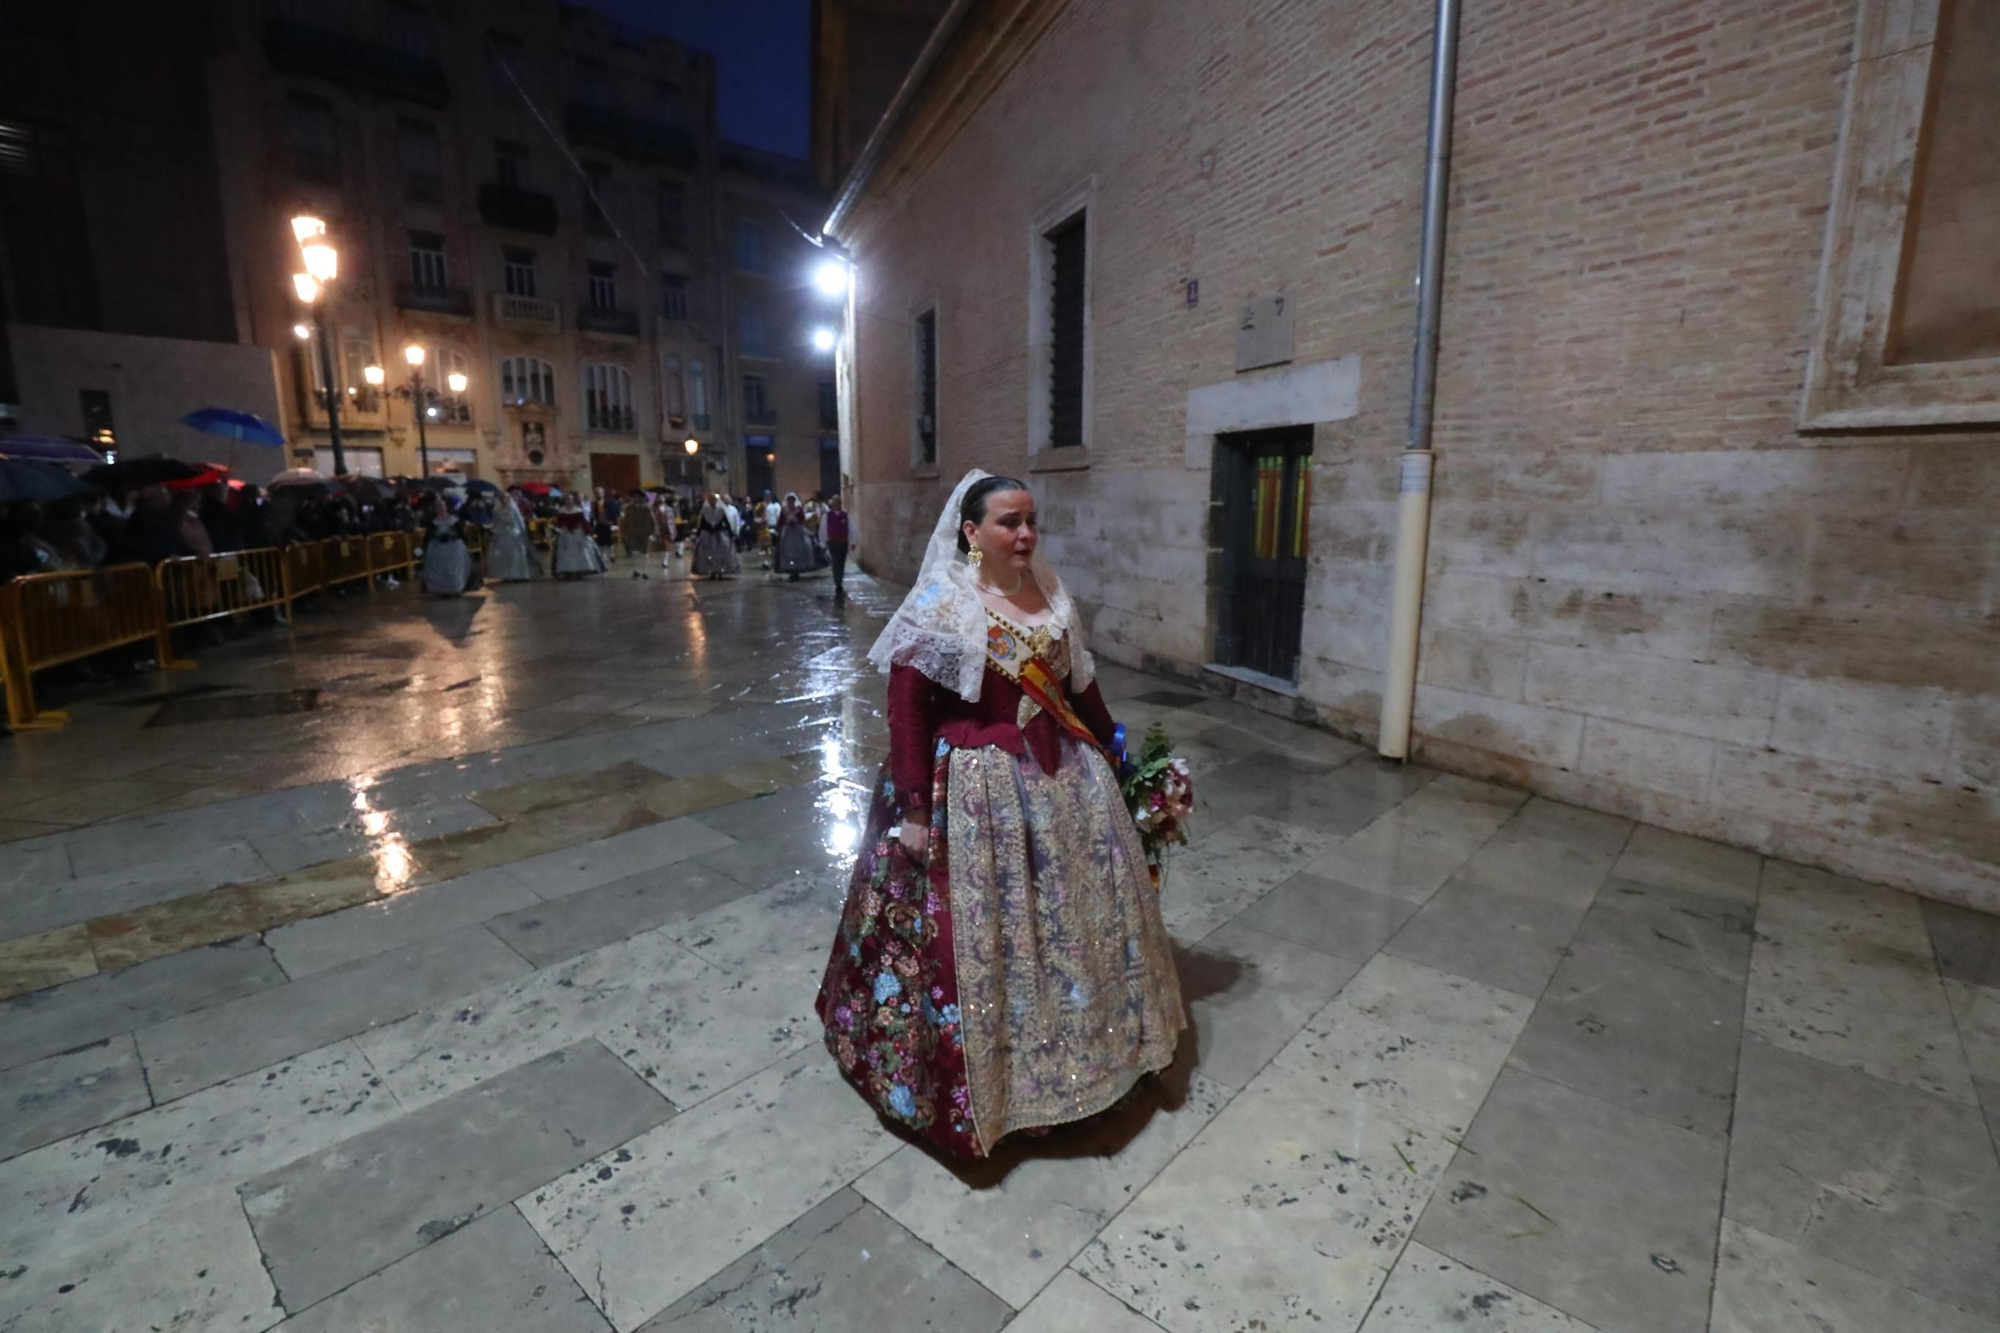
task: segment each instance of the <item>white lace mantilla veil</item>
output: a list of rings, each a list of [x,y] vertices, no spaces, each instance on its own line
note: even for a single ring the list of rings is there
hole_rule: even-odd
[[[885,674],[896,665],[909,666],[969,702],[979,701],[987,656],[986,607],[974,584],[973,568],[958,546],[961,507],[968,489],[990,473],[974,468],[955,486],[934,527],[916,583],[869,652],[869,661]],[[1030,569],[1050,605],[1052,627],[1059,628],[1069,645],[1071,689],[1082,691],[1094,680],[1094,661],[1084,645],[1081,619],[1063,582],[1043,557],[1039,544]]]

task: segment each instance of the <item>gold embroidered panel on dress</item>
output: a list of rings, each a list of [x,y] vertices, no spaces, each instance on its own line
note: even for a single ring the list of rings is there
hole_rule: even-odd
[[[987,648],[990,663],[1008,677],[1017,680],[1028,662],[1039,657],[1059,679],[1068,679],[1071,664],[1067,638],[1059,629],[1049,625],[1024,628],[988,608]]]

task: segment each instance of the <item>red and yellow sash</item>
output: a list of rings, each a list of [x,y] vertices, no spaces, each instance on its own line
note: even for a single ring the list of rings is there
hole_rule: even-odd
[[[1030,659],[1020,671],[1018,683],[1024,694],[1052,717],[1063,730],[1078,740],[1105,754],[1104,748],[1071,705],[1061,680],[1039,656]]]

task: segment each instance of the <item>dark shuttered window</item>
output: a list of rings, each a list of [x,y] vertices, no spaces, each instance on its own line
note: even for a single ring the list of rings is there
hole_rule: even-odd
[[[1050,448],[1081,446],[1083,442],[1083,398],[1085,347],[1085,275],[1086,271],[1085,214],[1080,212],[1045,236],[1050,249],[1052,282],[1051,307]]]
[[[921,315],[916,320],[915,343],[918,396],[916,424],[919,462],[933,465],[937,459],[936,405],[937,399],[936,313],[934,309]]]

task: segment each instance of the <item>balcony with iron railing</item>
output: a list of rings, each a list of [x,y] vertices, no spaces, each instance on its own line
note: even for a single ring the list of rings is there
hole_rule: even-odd
[[[400,309],[467,317],[473,313],[471,294],[465,288],[398,283],[396,291],[396,304]]]
[[[578,330],[633,339],[639,337],[639,321],[636,312],[598,307],[584,306],[577,311],[576,322]]]
[[[263,43],[266,57],[275,68],[286,73],[308,75],[437,108],[446,107],[451,94],[443,65],[431,57],[320,22],[275,16],[266,22]]]
[[[488,182],[479,187],[477,202],[482,219],[491,226],[544,235],[554,235],[558,229],[559,215],[555,198],[551,195],[497,182]]]
[[[501,292],[493,294],[493,316],[496,322],[506,326],[545,333],[559,333],[561,329],[560,309],[556,302],[543,298]]]
[[[699,152],[693,135],[684,127],[662,119],[633,115],[575,100],[566,109],[564,129],[572,147],[606,151],[635,164],[650,166],[665,165],[691,171],[699,162]]]

